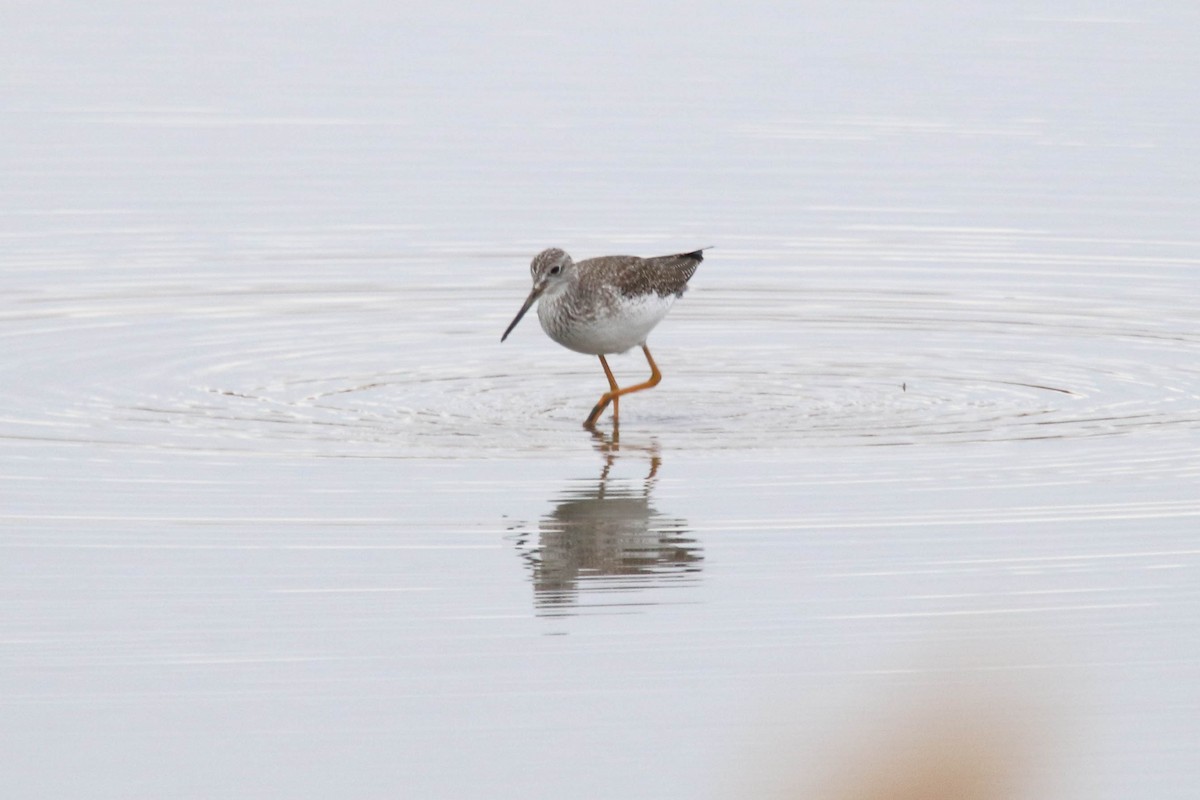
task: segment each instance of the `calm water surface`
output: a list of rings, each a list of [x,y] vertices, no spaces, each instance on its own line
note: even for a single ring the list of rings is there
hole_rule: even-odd
[[[1008,798],[1192,798],[1199,789],[1200,643],[1200,269],[1196,10],[1068,3],[989,12],[932,1],[898,9],[669,7],[572,10],[532,2],[480,13],[358,3],[332,17],[324,6],[262,3],[239,9],[25,8],[4,13],[13,40],[0,93],[0,278],[0,718],[2,795],[16,797],[841,797],[982,774]],[[623,403],[621,430],[579,428],[606,383],[596,361],[557,347],[528,321],[501,346],[499,336],[527,293],[530,256],[551,245],[577,256],[665,253],[713,245],[688,294],[651,339],[664,383]],[[637,353],[612,362],[622,381],[640,380],[646,367]]]

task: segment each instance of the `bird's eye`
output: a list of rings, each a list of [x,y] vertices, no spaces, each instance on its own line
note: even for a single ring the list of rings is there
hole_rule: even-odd
[[[549,270],[550,274],[555,275],[560,273],[561,269],[561,265],[555,265]]]

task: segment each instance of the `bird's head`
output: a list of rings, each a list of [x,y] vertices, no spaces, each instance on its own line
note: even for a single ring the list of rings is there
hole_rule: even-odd
[[[565,288],[573,277],[575,265],[570,256],[560,248],[549,248],[536,255],[531,263],[530,268],[533,286],[531,291],[521,308],[502,336],[503,342],[536,301],[545,294],[553,295]]]

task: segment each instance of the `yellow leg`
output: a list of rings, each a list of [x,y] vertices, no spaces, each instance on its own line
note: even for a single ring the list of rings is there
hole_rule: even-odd
[[[609,403],[612,402],[614,407],[614,426],[619,423],[619,398],[624,395],[654,387],[661,381],[662,376],[646,345],[642,344],[642,348],[651,369],[651,376],[647,381],[623,389],[619,388],[611,371],[603,355],[599,356],[610,386],[610,391],[602,396],[584,423],[584,428],[592,428]]]
[[[598,355],[599,359],[609,383],[610,391],[601,397],[584,423],[584,428],[592,428],[609,403],[615,400],[620,390],[614,376],[603,355]],[[618,411],[619,406],[614,404],[614,420]]]

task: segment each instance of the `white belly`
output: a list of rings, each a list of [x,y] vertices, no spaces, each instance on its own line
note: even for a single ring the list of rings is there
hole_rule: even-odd
[[[578,319],[562,325],[556,317],[557,308],[554,302],[539,301],[538,314],[542,327],[553,340],[570,349],[581,353],[597,355],[624,352],[645,342],[652,329],[664,318],[675,299],[674,295],[662,297],[652,293],[634,298],[622,297],[620,302],[606,314],[599,315],[593,319]]]

